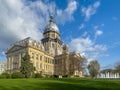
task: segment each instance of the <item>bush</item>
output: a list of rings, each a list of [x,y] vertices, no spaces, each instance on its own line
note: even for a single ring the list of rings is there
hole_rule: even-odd
[[[56,75],[53,75],[54,78],[58,78],[60,76]]]
[[[43,76],[39,73],[35,73],[34,77],[37,78],[41,78]]]
[[[1,79],[6,78],[10,78],[10,74],[8,73],[2,73],[0,76],[0,78],[3,78]]]
[[[23,78],[23,74],[20,72],[13,72],[11,76],[11,78]]]
[[[70,76],[67,75],[62,76],[66,78]]]

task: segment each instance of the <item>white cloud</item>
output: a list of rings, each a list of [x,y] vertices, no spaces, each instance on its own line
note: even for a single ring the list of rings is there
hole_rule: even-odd
[[[98,27],[97,25],[93,27],[95,30],[99,28]]]
[[[30,6],[25,6],[23,2],[22,1],[22,0],[17,1],[15,0],[4,0],[0,1],[0,13],[1,11],[0,18],[0,26],[1,30],[0,33],[4,34],[2,36],[0,35],[3,38],[9,37],[9,39],[13,39],[14,38],[18,39],[22,39],[26,37],[30,36],[38,40],[38,36],[40,39],[42,36],[42,34],[40,30],[39,29],[39,24],[43,22],[41,21],[39,21],[38,17],[36,15],[29,7]]]
[[[65,22],[73,20],[73,15],[77,8],[77,2],[75,0],[71,0],[68,2],[68,6],[63,10],[59,9],[58,8],[56,14],[57,14],[56,18],[58,19],[56,20],[60,20],[57,22],[62,23],[64,24]]]
[[[101,2],[97,1],[92,5],[87,6],[89,7],[82,7],[81,12],[82,10],[82,13],[85,17],[86,22],[88,20],[89,20],[90,17],[95,14],[97,9],[100,5],[100,3]]]
[[[104,24],[99,24],[101,25],[97,25],[93,26],[93,28],[95,31],[94,42],[97,38],[97,37],[102,35],[103,34],[103,30],[98,29],[104,26]]]
[[[24,0],[0,0],[0,52],[2,52],[6,50],[6,49],[10,44],[15,42],[19,40],[27,37],[31,37],[37,40],[40,40],[42,37],[42,33],[44,29],[44,28],[47,23],[49,19],[49,11],[54,14],[56,14],[55,17],[58,21],[60,23],[65,23],[65,22],[73,20],[73,15],[75,11],[77,8],[77,2],[74,0],[68,2],[68,6],[63,10],[58,8],[54,2],[45,1],[47,2],[45,2],[41,0],[32,1]]]
[[[3,56],[5,55],[5,52],[3,50],[1,53],[0,51],[0,55]]]
[[[83,38],[79,37],[79,38],[72,39],[70,43],[69,42],[69,46],[71,50],[71,51],[75,51],[86,54],[90,61],[91,60],[96,59],[98,56],[99,58],[100,53],[101,53],[107,50],[107,49],[106,45],[96,44],[94,44],[96,43],[89,38],[90,37]]]
[[[97,36],[101,36],[103,33],[103,31],[102,30],[98,30],[96,29],[94,40],[94,41],[99,37]]]
[[[79,27],[80,30],[84,28],[84,24],[81,24]]]
[[[99,30],[96,30],[95,36],[99,36],[103,34],[103,31]]]
[[[89,33],[85,31],[82,35],[82,37],[86,37],[88,34]]]

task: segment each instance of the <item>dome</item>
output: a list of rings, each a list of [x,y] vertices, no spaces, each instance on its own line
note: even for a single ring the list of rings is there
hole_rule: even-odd
[[[44,33],[48,32],[49,31],[53,31],[59,33],[59,30],[56,24],[54,23],[53,16],[50,16],[50,19],[49,24],[46,25]]]

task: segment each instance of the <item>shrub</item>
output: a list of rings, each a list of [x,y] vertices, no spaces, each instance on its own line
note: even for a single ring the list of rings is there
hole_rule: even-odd
[[[10,78],[10,74],[5,72],[6,73],[2,73],[0,76],[0,78]]]
[[[23,78],[23,74],[20,72],[13,72],[11,76],[11,78]]]
[[[37,78],[41,78],[43,76],[39,73],[35,73],[34,77]]]
[[[62,76],[66,78],[70,76],[67,75]]]
[[[60,76],[56,75],[53,75],[54,78],[58,78]]]

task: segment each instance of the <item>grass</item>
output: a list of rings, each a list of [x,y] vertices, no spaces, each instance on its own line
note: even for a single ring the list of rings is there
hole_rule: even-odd
[[[77,78],[65,78],[61,79],[55,78],[56,79],[48,78],[44,78],[40,79],[0,79],[0,90],[120,90],[120,80],[111,80],[97,79],[93,79]]]

